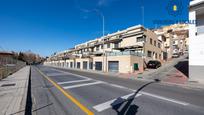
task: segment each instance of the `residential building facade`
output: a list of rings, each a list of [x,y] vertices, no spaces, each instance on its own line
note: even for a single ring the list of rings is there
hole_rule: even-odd
[[[197,81],[199,81],[204,82],[203,72],[204,68],[204,60],[203,62],[204,56],[204,20],[204,0],[194,0],[190,2],[189,19],[190,20],[194,20],[197,22],[195,23],[189,24],[189,41],[190,45],[189,49],[189,71],[190,79]]]
[[[77,45],[72,49],[71,49],[66,52],[62,52],[51,57],[47,59],[47,61],[43,64],[48,65],[57,66],[70,68],[74,68],[86,70],[92,70],[106,72],[132,73],[135,72],[142,72],[146,66],[146,63],[150,60],[162,60],[162,51],[161,49],[162,45],[162,41],[158,39],[156,34],[150,30],[147,29],[140,25],[138,25],[126,29],[121,31],[116,32],[84,43]]]
[[[177,53],[182,55],[184,52],[188,50],[188,45],[189,47],[188,40],[188,25],[186,24],[173,24],[175,25],[165,26],[159,29],[154,30],[158,37],[158,39],[162,41],[162,48],[161,46],[162,52],[162,59],[165,60],[171,60],[173,54]]]

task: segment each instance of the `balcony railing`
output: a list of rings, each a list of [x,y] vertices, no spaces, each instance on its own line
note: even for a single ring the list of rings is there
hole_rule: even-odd
[[[204,25],[202,26],[197,26],[197,35],[204,34]]]
[[[115,52],[107,53],[106,52],[107,56],[117,56],[128,55],[132,55],[142,57],[142,53],[140,52],[126,51],[122,52]]]

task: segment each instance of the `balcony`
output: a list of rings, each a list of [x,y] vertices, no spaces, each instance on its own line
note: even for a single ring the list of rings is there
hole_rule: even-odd
[[[129,51],[126,51],[122,52],[114,52],[106,53],[107,56],[117,56],[130,55],[142,57],[142,53],[140,52]]]

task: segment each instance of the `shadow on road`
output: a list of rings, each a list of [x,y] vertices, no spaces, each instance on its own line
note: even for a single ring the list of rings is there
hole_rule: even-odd
[[[150,82],[146,84],[145,84],[138,89],[134,94],[130,96],[126,99],[124,99],[120,97],[115,100],[111,105],[113,110],[115,110],[117,113],[117,115],[135,115],[138,111],[139,106],[138,106],[134,104],[132,104],[133,101],[136,95],[144,88],[149,85],[153,83],[156,83],[160,81],[161,80],[155,79],[155,81]]]
[[[188,61],[181,61],[177,63],[174,67],[181,72],[186,76],[189,78],[189,70],[188,72],[189,68],[189,64]]]

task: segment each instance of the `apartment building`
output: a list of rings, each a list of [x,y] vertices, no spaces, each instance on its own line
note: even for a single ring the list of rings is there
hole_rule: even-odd
[[[62,59],[61,55],[59,54],[55,56],[59,58],[56,60],[47,60],[44,64],[71,68],[75,68],[87,70],[91,70],[107,72],[108,72],[131,73],[140,71],[141,72],[144,70],[146,62],[147,62],[151,59],[157,60],[161,60],[162,53],[161,49],[161,45],[162,41],[158,39],[156,34],[150,30],[147,29],[140,25],[138,25],[126,29],[121,31],[120,31],[92,40],[86,42],[75,46],[75,48],[65,53],[63,51],[63,55],[67,54],[66,58]]]
[[[159,40],[163,41],[162,42],[162,48],[161,46],[162,52],[162,59],[165,60],[169,60],[171,59],[173,54],[176,53],[183,54],[184,52],[184,51],[188,50],[188,45],[189,47],[188,40],[188,25],[186,24],[173,24],[175,25],[165,26],[164,27],[154,30],[154,31],[157,35]]]
[[[162,60],[165,61],[166,61],[172,58],[173,50],[173,44],[172,46],[173,42],[172,43],[173,38],[172,36],[169,32],[168,34],[168,31],[164,31],[161,29],[157,29],[159,30],[154,31],[158,37],[158,39],[162,42],[161,46],[162,54]]]
[[[194,0],[190,2],[189,16],[189,20],[196,20],[196,23],[189,24],[189,40],[190,44],[189,51],[189,71],[190,79],[192,80],[201,81],[199,82],[204,82],[203,72],[204,70],[204,60],[203,62],[204,56],[204,20],[204,0]]]

